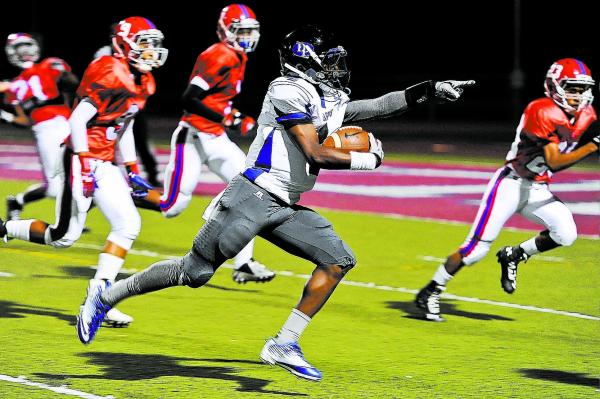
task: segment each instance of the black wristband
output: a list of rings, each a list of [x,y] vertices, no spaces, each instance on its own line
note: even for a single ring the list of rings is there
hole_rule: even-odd
[[[435,92],[435,81],[429,80],[417,84],[405,89],[405,96],[408,107],[412,108],[419,105],[424,104],[431,100],[434,96]]]

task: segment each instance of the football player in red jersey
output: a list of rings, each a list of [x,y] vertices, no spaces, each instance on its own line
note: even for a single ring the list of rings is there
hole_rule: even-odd
[[[183,96],[184,113],[178,126],[172,135],[170,160],[164,175],[164,192],[159,199],[158,193],[151,193],[148,199],[160,207],[163,215],[170,218],[179,215],[190,203],[193,192],[199,181],[201,168],[204,164],[224,181],[227,182],[244,170],[246,157],[243,151],[229,139],[225,128],[238,129],[243,136],[256,125],[254,119],[241,113],[233,107],[232,100],[240,91],[246,67],[247,54],[255,50],[259,40],[259,23],[254,12],[248,7],[242,4],[232,4],[223,9],[218,20],[217,33],[220,41],[207,49],[198,56]],[[254,243],[253,240],[234,258],[235,268],[232,278],[239,283],[250,281],[270,281],[276,274],[252,258]]]
[[[505,246],[496,254],[501,267],[501,286],[508,294],[516,290],[517,265],[538,253],[559,247],[572,245],[577,236],[577,230],[570,210],[547,187],[553,173],[568,168],[589,155],[599,151],[600,136],[596,135],[589,143],[576,147],[581,136],[597,118],[596,113],[591,104],[593,99],[592,90],[595,82],[588,67],[579,60],[567,58],[556,61],[547,72],[545,83],[545,97],[534,100],[526,107],[518,126],[515,139],[507,155],[505,165],[494,174],[483,197],[473,226],[464,244],[445,261],[434,274],[432,281],[416,295],[416,304],[425,311],[427,320],[442,321],[438,301],[446,285],[464,265],[472,265],[485,256],[507,220],[515,213],[519,213],[531,220],[543,224],[546,229],[536,236],[516,246]]]
[[[148,97],[155,93],[155,83],[151,70],[160,67],[165,62],[168,52],[162,45],[163,35],[150,20],[140,17],[129,17],[115,25],[112,40],[114,55],[96,58],[87,68],[77,91],[77,102],[69,120],[71,132],[67,147],[63,152],[62,191],[57,200],[57,218],[54,226],[39,220],[8,221],[5,225],[8,236],[54,247],[70,247],[80,236],[92,199],[112,226],[104,248],[99,258],[97,271],[88,288],[88,295],[113,282],[141,228],[140,217],[131,197],[131,190],[118,167],[114,164],[117,147],[128,172],[129,182],[134,191],[144,191],[152,187],[140,177],[137,165],[132,129],[136,113],[144,107]],[[113,325],[128,325],[132,319],[118,311],[109,318]]]
[[[24,192],[7,198],[7,220],[18,220],[25,204],[47,197],[56,198],[61,182],[56,173],[60,160],[60,146],[69,133],[68,119],[75,90],[79,82],[68,64],[61,59],[53,57],[47,58],[38,63],[41,51],[37,40],[27,33],[13,33],[8,36],[5,48],[8,60],[14,66],[23,70],[13,81],[0,84],[0,92],[5,92],[5,101],[13,105],[15,113],[0,111],[0,119],[21,126],[31,126],[35,138],[44,176],[44,183],[31,186]]]

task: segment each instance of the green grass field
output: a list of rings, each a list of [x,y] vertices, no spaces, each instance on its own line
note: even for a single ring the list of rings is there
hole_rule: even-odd
[[[98,208],[90,212],[88,225],[92,230],[73,249],[57,250],[14,240],[0,247],[0,272],[14,274],[0,279],[0,376],[26,377],[28,381],[80,391],[80,397],[149,398],[532,398],[589,398],[597,395],[600,366],[600,333],[598,321],[479,303],[445,299],[442,309],[448,321],[440,324],[418,320],[411,293],[366,286],[341,285],[304,334],[301,341],[307,359],[324,372],[322,383],[300,381],[282,369],[265,366],[257,358],[266,338],[276,333],[298,299],[305,281],[298,275],[311,273],[313,266],[259,239],[255,256],[276,271],[288,271],[267,284],[236,285],[228,268],[220,269],[208,286],[196,290],[179,287],[130,299],[118,307],[136,319],[127,329],[102,328],[90,347],[80,344],[73,324],[102,244],[109,230]],[[419,290],[429,279],[439,263],[421,259],[425,256],[443,258],[461,243],[470,226],[388,218],[371,215],[323,211],[360,259],[346,280]],[[499,268],[493,255],[457,276],[447,288],[451,294],[600,316],[598,305],[600,242],[580,238],[573,247],[559,249],[548,255],[561,259],[533,259],[520,268],[518,291],[509,297],[499,285]],[[143,229],[124,268],[141,270],[164,255],[184,255],[202,222],[200,216],[208,198],[195,198],[190,208],[178,218],[171,220],[142,209]],[[0,379],[0,398],[63,398],[67,395]],[[28,207],[24,215],[53,219],[53,201],[44,200]],[[504,231],[492,249],[491,255],[502,245],[518,243],[532,234]],[[0,198],[26,188],[27,183],[0,181]]]

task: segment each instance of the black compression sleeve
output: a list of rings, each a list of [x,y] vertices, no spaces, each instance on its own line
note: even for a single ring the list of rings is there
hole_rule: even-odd
[[[202,101],[209,93],[198,86],[190,83],[186,89],[182,97],[182,101],[185,111],[200,116],[216,123],[221,123],[224,117],[224,115],[212,110],[203,104]]]

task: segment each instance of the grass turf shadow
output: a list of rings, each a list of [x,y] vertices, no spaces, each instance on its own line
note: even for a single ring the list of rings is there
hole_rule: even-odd
[[[456,305],[452,303],[440,302],[440,311],[442,315],[450,315],[485,321],[493,320],[508,321],[514,321],[514,319],[494,314],[469,312],[456,309]],[[388,301],[386,304],[388,308],[400,310],[407,314],[403,317],[415,319],[424,320],[423,311],[415,306],[413,301],[407,301],[403,302],[399,301]]]
[[[590,377],[583,373],[569,372],[560,370],[544,369],[518,369],[517,371],[526,377],[530,378],[567,384],[584,386],[596,388],[600,388],[600,379],[597,377]]]
[[[69,314],[64,314],[61,310],[57,309],[21,304],[9,301],[0,301],[0,318],[23,318],[27,315],[35,315],[53,317],[66,322],[73,326],[76,324],[76,316]]]
[[[256,361],[229,359],[201,359],[174,357],[152,354],[137,354],[101,352],[81,353],[80,356],[88,358],[88,362],[102,368],[102,375],[56,375],[44,373],[35,373],[36,376],[53,380],[76,379],[97,379],[131,381],[147,380],[162,377],[176,376],[190,378],[208,378],[235,382],[240,385],[235,389],[240,392],[251,392],[299,397],[308,395],[303,393],[269,390],[264,388],[272,381],[264,379],[248,377],[239,374],[239,369],[233,367],[185,365],[180,362],[238,363],[243,364],[263,364]]]

